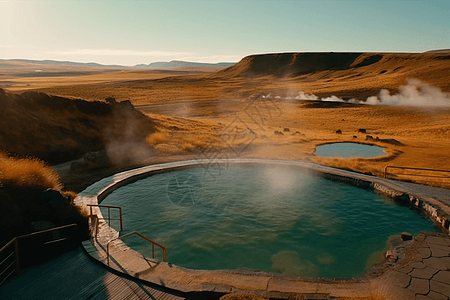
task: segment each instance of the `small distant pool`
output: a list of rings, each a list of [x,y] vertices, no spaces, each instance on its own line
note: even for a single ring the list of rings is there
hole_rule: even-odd
[[[354,143],[331,143],[333,144],[328,144],[317,146],[314,154],[317,156],[326,157],[349,158],[358,158],[356,157],[365,158],[373,158],[382,156],[386,156],[388,154],[381,147],[369,145]]]
[[[127,231],[137,231],[167,247],[167,261],[179,266],[197,269],[245,269],[260,270],[296,276],[323,277],[348,277],[357,276],[379,259],[389,238],[404,231],[417,235],[420,230],[437,231],[431,221],[405,207],[394,204],[391,200],[371,191],[309,174],[301,169],[261,165],[257,166],[230,166],[226,168],[194,168],[157,174],[120,187],[105,198],[102,204],[119,206],[123,208],[124,226]],[[145,240],[129,238],[123,241],[131,247],[146,256],[151,257],[152,249]],[[212,179],[208,171],[217,176]]]

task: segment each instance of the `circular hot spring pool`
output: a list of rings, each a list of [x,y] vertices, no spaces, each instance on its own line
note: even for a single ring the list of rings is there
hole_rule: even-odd
[[[258,270],[297,276],[340,278],[358,276],[379,260],[390,238],[405,231],[417,235],[419,231],[438,231],[432,221],[406,207],[394,204],[391,200],[371,191],[320,177],[307,174],[304,170],[282,167],[257,165],[247,166],[238,165],[225,168],[195,168],[156,174],[118,188],[105,198],[102,204],[119,206],[123,208],[124,226],[127,231],[138,231],[167,248],[167,262],[188,268],[213,270],[218,269],[237,269]],[[151,245],[143,239],[128,238],[123,242],[146,256],[151,257]]]
[[[377,146],[364,144],[344,142],[337,143],[333,143],[320,145],[316,147],[315,155],[323,157],[349,158],[372,158],[386,156],[387,154],[383,148]]]

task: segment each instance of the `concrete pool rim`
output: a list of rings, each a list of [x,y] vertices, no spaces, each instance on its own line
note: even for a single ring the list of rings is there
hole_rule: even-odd
[[[305,284],[337,284],[336,288],[341,284],[362,284],[375,271],[370,269],[355,278],[332,279],[298,277],[292,277],[285,275],[266,272],[231,270],[217,270],[211,271],[187,269],[166,263],[157,263],[146,270],[142,271],[142,264],[136,263],[137,269],[133,270],[133,264],[126,265],[127,258],[117,257],[117,265],[112,268],[139,278],[158,284],[162,282],[168,287],[185,292],[214,291],[225,291],[223,292],[246,290],[264,290],[264,284],[258,279],[267,278],[275,278],[282,281],[290,282],[294,279],[299,280]],[[266,159],[230,159],[226,160],[217,160],[213,162],[222,165],[283,165],[305,169],[316,175],[335,180],[341,181],[383,193],[399,201],[408,201],[413,205],[424,212],[435,222],[441,225],[448,235],[448,228],[450,217],[450,208],[437,200],[404,188],[384,179],[300,161],[293,161]],[[119,187],[153,174],[189,168],[210,164],[211,160],[190,160],[147,166],[127,171],[105,178],[85,189],[76,199],[78,205],[99,204],[110,193]],[[87,252],[101,262],[105,263],[104,243],[119,235],[118,232],[109,227],[105,222],[100,222],[100,232],[87,243],[83,243]],[[117,248],[123,251],[130,251],[128,257],[133,254],[139,256],[139,254],[117,242]],[[104,186],[94,188],[93,186],[103,181]],[[162,271],[155,272],[155,265]],[[190,282],[183,279],[185,277],[191,278]],[[166,280],[174,278],[171,283]],[[97,209],[96,213],[101,215],[100,211]],[[113,261],[116,257],[111,254]],[[267,281],[266,291],[269,286]],[[380,268],[379,265],[372,268]],[[119,251],[119,256],[123,253]]]

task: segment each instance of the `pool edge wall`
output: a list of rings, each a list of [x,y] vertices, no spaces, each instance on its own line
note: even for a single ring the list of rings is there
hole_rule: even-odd
[[[450,234],[449,228],[450,224],[450,208],[437,200],[426,196],[417,192],[410,191],[378,177],[370,177],[366,175],[333,168],[309,163],[297,162],[293,161],[298,164],[289,166],[306,170],[313,175],[350,184],[361,188],[370,189],[385,195],[402,204],[410,204],[417,209],[422,211],[443,229]],[[111,193],[115,190],[120,187],[152,175],[195,167],[202,162],[192,161],[181,161],[184,162],[196,162],[198,163],[180,166],[170,166],[166,168],[146,171],[125,178],[108,186],[97,195],[98,205]],[[231,163],[234,165],[260,165],[265,161],[264,165],[273,165],[278,166],[284,163],[292,161],[261,160],[260,159],[251,161],[250,160],[229,160],[226,162],[217,161],[219,165],[225,165]],[[121,174],[127,173],[134,170],[122,172]],[[443,206],[449,209],[445,212]],[[146,168],[144,167],[135,170]]]
[[[147,276],[140,269],[139,263],[134,264],[139,267],[135,271],[131,263],[129,268],[125,267],[128,260],[135,261],[138,253],[119,242],[116,250],[121,250],[122,257],[116,259],[118,265],[110,267],[126,274],[157,284],[161,284],[161,277],[166,279],[164,286],[184,292],[208,292],[253,291],[268,290],[270,281],[276,279],[286,283],[292,281],[292,277],[281,274],[276,274],[265,272],[230,271],[226,270],[208,271],[187,269],[166,263],[157,263],[152,272],[153,276]],[[443,228],[448,235],[449,231],[450,208],[437,200],[416,192],[410,191],[384,179],[303,162],[293,161],[258,159],[235,159],[233,160],[216,160],[214,166],[221,165],[282,165],[303,169],[313,175],[343,182],[384,194],[397,201],[410,204],[422,211]],[[78,205],[99,204],[112,192],[122,186],[154,174],[191,168],[206,163],[212,163],[207,160],[193,160],[157,165],[152,165],[124,172],[108,177],[112,181],[93,195],[85,196],[82,191],[77,198]],[[119,233],[112,228],[111,229],[105,221],[101,221],[100,232],[87,243],[83,243],[87,252],[100,262],[106,264],[105,244],[113,238],[118,237]],[[349,284],[364,284],[367,271],[360,276],[354,278],[336,279],[306,278],[296,278],[296,282],[300,282],[305,285],[304,290],[308,291],[314,285],[326,285],[321,287],[328,291],[330,283],[338,290],[348,290]],[[96,208],[96,213],[102,218],[100,210]],[[111,254],[112,260],[117,258]],[[123,254],[128,251],[127,256]],[[340,295],[335,293],[334,296]]]

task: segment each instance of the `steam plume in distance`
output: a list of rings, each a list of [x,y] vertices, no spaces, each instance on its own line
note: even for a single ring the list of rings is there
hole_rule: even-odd
[[[305,100],[342,102],[359,104],[376,105],[398,105],[424,107],[450,107],[450,93],[443,92],[440,88],[432,86],[417,79],[408,79],[406,85],[400,86],[398,93],[391,95],[388,89],[381,89],[378,95],[368,97],[365,101],[356,99],[345,100],[334,95],[328,97],[320,98],[313,94],[308,94],[301,91],[294,97],[286,97],[285,99]],[[277,99],[281,96],[272,96],[270,93],[262,98],[273,98]]]
[[[422,82],[417,79],[408,79],[406,85],[400,86],[398,94],[390,95],[390,92],[386,89],[382,89],[377,96],[372,96],[366,99],[366,104],[377,105],[375,104],[396,105],[421,106],[426,107],[446,107],[450,106],[450,93],[444,93],[441,89]]]

